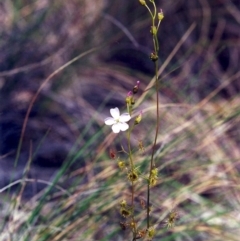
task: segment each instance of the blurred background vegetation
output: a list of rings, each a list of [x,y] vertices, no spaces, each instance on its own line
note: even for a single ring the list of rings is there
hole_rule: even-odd
[[[124,143],[124,133],[114,136],[109,128],[103,126],[104,118],[109,116],[109,109],[113,107],[125,108],[125,97],[139,79],[141,83],[135,115],[139,109],[144,111],[143,121],[133,134],[132,143],[141,172],[146,170],[155,126],[153,90],[145,91],[154,74],[154,67],[149,58],[152,48],[152,40],[149,30],[151,22],[147,11],[137,0],[127,1],[51,0],[1,0],[0,5],[0,165],[1,206],[0,240],[130,240],[129,230],[121,231],[119,225],[121,219],[118,210],[120,200],[129,196],[128,186],[125,174],[119,171],[115,162],[109,159],[108,152],[110,147],[120,149],[120,143]],[[153,211],[152,215],[158,230],[156,240],[220,240],[239,240],[240,230],[240,195],[239,190],[240,148],[240,80],[239,62],[240,54],[240,8],[238,0],[174,0],[156,0],[156,5],[163,10],[165,17],[161,25],[159,38],[160,50],[161,82],[160,98],[161,118],[158,147],[164,144],[162,152],[155,157],[160,172],[159,183],[152,198]],[[168,212],[174,209],[178,210],[179,218],[175,227],[169,230],[163,225]],[[43,83],[45,83],[32,107],[28,118],[25,117],[31,101]],[[139,198],[146,198],[146,185],[139,183]],[[19,146],[24,118],[27,122],[18,156],[17,150]],[[65,68],[58,69],[80,54],[84,55]],[[138,151],[138,142],[143,142],[145,152]],[[140,212],[139,223],[144,223],[144,213]],[[186,39],[182,38],[192,25],[191,30]],[[8,183],[17,183],[5,189]],[[121,158],[127,158],[121,153]],[[56,74],[49,76],[57,70]]]

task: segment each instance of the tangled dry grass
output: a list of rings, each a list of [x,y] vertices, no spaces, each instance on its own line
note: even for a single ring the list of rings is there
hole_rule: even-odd
[[[109,112],[109,108],[117,106],[124,108],[126,94],[139,79],[142,83],[135,110],[143,110],[144,116],[141,125],[134,135],[132,143],[136,151],[136,160],[143,172],[149,159],[148,155],[154,130],[154,98],[151,94],[151,82],[153,68],[148,58],[150,52],[149,19],[137,1],[124,1],[120,4],[104,1],[65,1],[1,1],[0,8],[1,37],[0,42],[0,87],[1,95],[0,118],[0,175],[1,195],[0,240],[53,241],[68,240],[129,240],[129,233],[119,230],[120,217],[117,211],[120,199],[129,197],[128,188],[124,176],[107,154],[110,147],[119,148],[119,140],[103,126],[103,121]],[[153,217],[158,224],[156,240],[199,240],[238,241],[240,233],[240,195],[239,191],[240,145],[240,105],[239,58],[240,12],[238,1],[181,0],[156,2],[164,9],[165,17],[160,33],[161,79],[160,106],[161,118],[158,146],[163,148],[156,157],[160,173],[159,184],[154,190],[153,203]],[[18,161],[15,166],[16,157],[24,121],[30,102],[44,81],[46,83],[37,97],[29,114]],[[168,212],[176,208],[180,217],[173,229],[166,229],[164,223]],[[74,58],[90,50],[92,51],[65,68],[59,69]],[[145,185],[139,185],[139,198],[145,198]],[[138,150],[139,140],[144,144],[144,153]],[[56,74],[49,78],[57,70]]]

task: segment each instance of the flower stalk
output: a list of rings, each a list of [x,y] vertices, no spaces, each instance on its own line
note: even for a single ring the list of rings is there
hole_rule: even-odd
[[[150,191],[151,187],[155,185],[156,181],[156,176],[154,177],[153,175],[153,171],[155,167],[154,156],[156,147],[160,121],[159,108],[159,86],[158,65],[158,54],[159,50],[158,33],[159,27],[161,22],[164,17],[163,12],[160,8],[160,10],[157,15],[157,9],[154,0],[149,1],[153,4],[153,13],[150,9],[147,5],[148,4],[145,5],[149,12],[152,19],[152,25],[150,31],[151,35],[152,33],[154,51],[150,54],[150,58],[153,62],[155,67],[155,81],[156,103],[156,124],[155,135],[153,143],[152,148],[150,163],[149,175],[148,179],[147,198],[147,229],[151,228],[150,227],[150,201],[151,193]],[[157,25],[156,21],[158,21]]]
[[[156,94],[156,127],[150,156],[149,169],[147,175],[145,175],[145,179],[147,179],[147,193],[146,202],[141,199],[140,206],[147,211],[145,229],[141,228],[136,221],[137,205],[136,186],[139,179],[140,173],[133,157],[133,151],[130,140],[133,129],[141,124],[143,112],[141,110],[130,126],[127,122],[131,120],[132,114],[134,111],[135,98],[139,90],[140,81],[138,81],[128,93],[125,99],[127,112],[120,115],[119,109],[117,108],[110,109],[111,117],[105,118],[105,125],[112,125],[112,131],[117,134],[121,131],[127,131],[127,150],[126,152],[122,146],[122,151],[129,157],[127,162],[116,157],[115,153],[111,153],[111,158],[118,161],[118,166],[121,171],[126,170],[127,179],[129,180],[131,192],[131,200],[128,205],[125,200],[120,203],[120,214],[127,220],[119,223],[123,230],[130,228],[132,233],[132,241],[138,240],[147,236],[148,240],[152,240],[156,234],[155,225],[151,224],[150,220],[151,202],[151,188],[157,184],[158,176],[158,169],[156,166],[154,158],[156,149],[160,120],[159,105],[159,90],[160,86],[159,82],[158,69],[159,49],[158,32],[161,22],[164,17],[162,10],[158,12],[157,11],[156,5],[154,0],[148,0],[152,5],[151,9],[145,0],[139,0],[140,4],[145,7],[146,7],[151,16],[152,24],[150,28],[150,32],[152,36],[153,46],[153,50],[150,57],[154,65],[155,92]],[[144,151],[142,141],[139,144],[139,150]]]

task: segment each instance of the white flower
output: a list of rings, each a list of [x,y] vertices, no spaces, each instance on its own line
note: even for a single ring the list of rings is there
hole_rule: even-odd
[[[115,133],[119,133],[121,129],[121,131],[126,131],[129,127],[129,125],[125,122],[128,122],[131,118],[129,114],[127,113],[123,113],[121,116],[119,110],[117,107],[115,108],[110,109],[110,112],[112,117],[109,117],[105,119],[105,124],[108,125],[112,125],[112,131]]]

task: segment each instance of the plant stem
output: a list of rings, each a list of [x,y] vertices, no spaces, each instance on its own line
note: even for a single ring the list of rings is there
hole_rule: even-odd
[[[159,88],[158,77],[158,64],[156,60],[155,65],[155,73],[156,81],[155,79],[156,95],[156,100],[157,104],[156,113],[156,128],[154,142],[152,148],[151,159],[150,164],[149,179],[151,175],[151,172],[155,164],[154,163],[154,155],[156,147],[157,139],[159,128],[159,97],[158,92]],[[147,228],[151,227],[150,226],[150,183],[148,183],[147,198]]]
[[[128,148],[129,156],[130,164],[131,172],[133,173],[134,168],[132,156],[132,152],[130,144],[130,139],[131,131],[132,129],[128,131],[128,138],[127,136],[128,142]],[[132,207],[134,203],[134,185],[132,180],[131,184],[132,182]]]
[[[159,96],[158,91],[159,91],[158,72],[158,60],[157,60],[154,62],[155,66],[155,79],[156,97],[156,105],[157,103],[156,112],[156,127],[155,136],[152,148],[151,158],[150,162],[149,179],[150,180],[152,170],[155,165],[154,160],[154,155],[156,147],[157,139],[159,128]],[[148,182],[147,197],[147,228],[151,227],[150,226],[150,182]],[[153,41],[155,54],[158,54],[159,48],[158,40],[157,35],[153,34]],[[153,28],[155,25],[155,17],[153,20]],[[156,14],[153,15],[156,16]],[[155,5],[154,6],[155,8]]]
[[[131,195],[132,194],[131,200],[132,212],[132,220],[134,224],[133,229],[133,240],[137,240],[135,239],[137,232],[135,224],[134,211],[134,195],[135,191],[134,186],[134,182],[132,179],[131,183],[132,191]],[[133,127],[130,129],[129,129],[127,138],[128,140],[128,148],[130,164],[131,171],[132,175],[134,171],[134,166],[133,162],[132,153],[130,142],[130,138]]]

